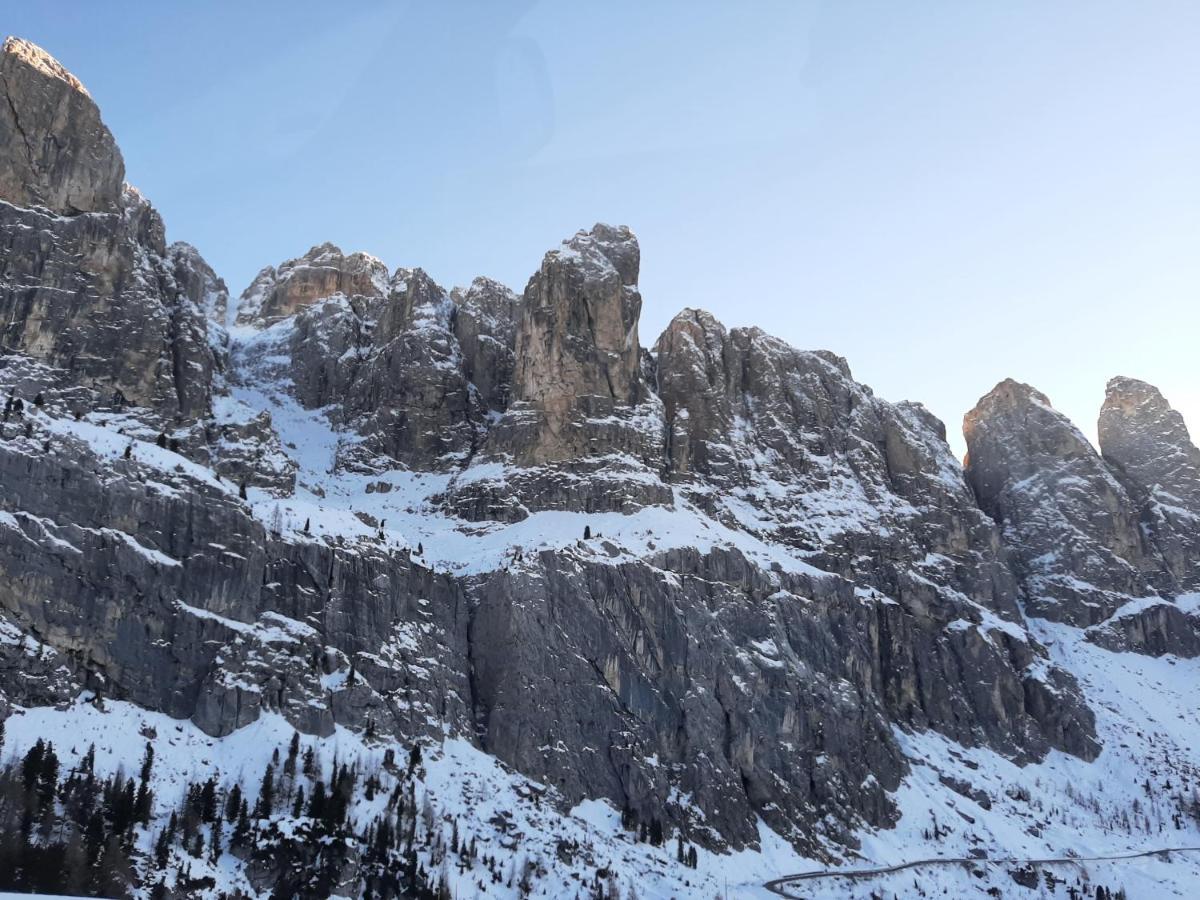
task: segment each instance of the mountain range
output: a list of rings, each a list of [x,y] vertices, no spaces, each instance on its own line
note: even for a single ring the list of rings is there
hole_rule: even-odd
[[[918,403],[884,402],[834,352],[798,350],[756,328],[727,328],[702,309],[683,309],[651,344],[640,334],[639,243],[629,227],[595,224],[548,251],[520,293],[485,277],[449,291],[426,274],[328,244],[263,269],[237,299],[192,245],[168,242],[162,217],[126,179],[121,153],[84,86],[43,49],[9,37],[0,56],[0,509],[0,888],[109,896],[767,897],[766,881],[804,870],[949,856],[979,860],[951,870],[909,870],[863,881],[811,880],[797,896],[1191,896],[1200,879],[1200,855],[1069,864],[1022,861],[1200,845],[1200,724],[1193,701],[1200,656],[1200,454],[1179,414],[1151,384],[1115,376],[1099,414],[1099,450],[1035,388],[1007,379],[965,416],[966,463],[953,456],[943,424]]]

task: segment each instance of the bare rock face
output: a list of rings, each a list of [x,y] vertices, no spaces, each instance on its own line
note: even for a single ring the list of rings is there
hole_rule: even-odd
[[[207,311],[224,290],[197,252],[182,245],[166,246],[164,225],[154,208],[134,189],[121,187],[124,163],[95,106],[78,81],[41,50],[23,41],[9,38],[0,57],[0,133],[4,138],[0,165],[0,233],[0,323],[0,342],[5,352],[18,352],[64,370],[77,382],[122,402],[150,407],[170,416],[199,417],[210,409],[213,371],[220,368],[219,352],[210,342]]]
[[[1001,525],[1026,593],[1027,608],[1036,615],[1081,626],[1094,625],[1105,619],[1129,599],[1149,595],[1162,564],[1140,529],[1135,501],[1080,432],[1066,418],[1052,408],[1047,397],[1027,385],[1007,379],[982,399],[963,421],[968,448],[967,474],[982,508]]]
[[[1193,443],[1182,416],[1169,405],[1157,388],[1136,379],[1118,377],[1109,381],[1105,400],[1099,416],[1098,431],[1102,455],[1141,504],[1142,517],[1179,590],[1200,590],[1200,449]]]
[[[964,596],[1012,621],[1018,618],[1016,583],[1009,572],[997,529],[979,510],[946,441],[943,424],[917,404],[886,404],[852,378],[846,361],[830,353],[800,351],[754,328],[728,331],[706,311],[684,310],[670,324],[656,343],[658,388],[666,415],[671,480],[688,496],[726,522],[806,551],[814,564],[866,583],[923,612],[938,608],[954,617],[954,597]]]
[[[598,224],[589,232],[582,231],[565,241],[561,248],[548,252],[526,289],[526,301],[518,339],[519,362],[516,389],[517,399],[557,406],[569,395],[600,396],[627,403],[633,401],[638,368],[637,324],[642,302],[636,288],[641,254],[631,230]]]
[[[462,352],[464,374],[475,386],[488,410],[503,411],[510,401],[515,364],[516,325],[520,322],[521,299],[512,290],[490,279],[479,277],[465,290],[456,289],[450,293],[456,308],[454,331]]]
[[[193,246],[184,242],[175,242],[167,248],[169,258],[173,262],[176,281],[184,296],[203,313],[208,323],[210,331],[219,332],[226,321],[229,298],[229,292],[224,280],[218,276]]]
[[[386,266],[376,258],[361,252],[346,255],[330,242],[311,248],[304,256],[284,262],[277,268],[269,266],[261,271],[243,294],[238,305],[237,324],[266,327],[292,315],[320,300],[334,295],[378,297],[386,293],[389,278]]]
[[[207,300],[210,291],[202,286],[211,271],[196,254],[167,251],[161,218],[141,195],[129,187],[122,196],[120,212],[58,217],[36,209],[0,207],[0,253],[7,262],[0,277],[0,338],[6,351],[23,353],[69,372],[77,380],[127,402],[186,417],[204,416],[210,407],[213,371],[220,366],[216,352],[210,343],[208,316],[193,298]]]
[[[99,110],[82,84],[44,50],[25,40],[9,36],[0,52],[0,87],[7,100],[0,104],[0,145],[6,149],[0,155],[0,199],[19,207],[43,207],[55,213],[68,216],[89,212],[119,212],[125,164],[110,132],[101,120]]]
[[[671,488],[658,480],[665,446],[661,402],[647,386],[637,328],[642,301],[636,283],[641,252],[630,229],[600,224],[567,240],[560,248],[549,252],[525,289],[516,337],[512,400],[502,416],[491,425],[473,467],[464,471],[447,492],[446,504],[467,519],[519,520],[536,510],[630,511],[649,505],[670,504]]]
[[[344,255],[333,245],[321,245],[303,258],[263,272],[242,297],[238,319],[261,329],[242,340],[236,351],[242,368],[254,381],[288,392],[306,409],[327,408],[332,423],[359,431],[368,440],[351,448],[356,457],[339,461],[349,465],[387,465],[371,461],[378,456],[416,469],[439,470],[460,464],[482,440],[486,405],[484,392],[469,380],[474,372],[494,398],[504,393],[508,382],[498,383],[492,370],[469,369],[455,333],[458,311],[449,294],[420,269],[399,269],[389,278],[382,264],[363,254]],[[498,315],[474,319],[474,348],[494,348],[501,360],[512,322]]]
[[[632,407],[641,397],[640,356],[637,327],[642,301],[636,285],[641,253],[630,229],[597,224],[590,232],[579,232],[556,250],[550,251],[526,288],[516,350],[515,398],[539,418],[536,438],[527,446],[515,448],[518,462],[535,464],[570,459],[596,451],[585,429],[576,428],[579,419],[618,407]]]

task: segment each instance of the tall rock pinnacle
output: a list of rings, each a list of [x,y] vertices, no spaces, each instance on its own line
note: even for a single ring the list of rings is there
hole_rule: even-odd
[[[1200,587],[1200,449],[1193,443],[1182,416],[1170,406],[1156,387],[1135,379],[1118,377],[1108,381],[1106,397],[1098,420],[1098,433],[1102,454],[1116,469],[1131,491],[1144,505],[1143,516],[1172,573],[1184,589]]]
[[[82,84],[44,50],[25,40],[9,36],[0,52],[0,87],[8,101],[0,104],[0,146],[7,148],[0,156],[0,198],[21,207],[42,206],[65,216],[86,212],[114,212],[118,208],[124,177],[124,162],[111,133],[101,120],[99,110]]]
[[[547,253],[538,272],[531,279],[525,291],[524,310],[516,341],[515,399],[531,403],[545,417],[545,427],[532,454],[536,461],[569,458],[581,452],[566,431],[573,414],[591,405],[628,405],[638,400],[640,350],[637,327],[642,304],[637,284],[640,256],[637,240],[629,228],[598,224],[589,232],[579,232],[560,247]]]
[[[966,474],[982,508],[1002,526],[1026,591],[1028,608],[1037,615],[1082,626],[1102,621],[1129,598],[1148,594],[1147,573],[1156,567],[1139,528],[1135,503],[1083,435],[1034,388],[1010,379],[997,384],[964,418],[964,433],[968,447]]]

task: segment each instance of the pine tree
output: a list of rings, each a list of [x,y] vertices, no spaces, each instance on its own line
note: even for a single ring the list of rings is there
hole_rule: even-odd
[[[258,800],[255,808],[254,817],[258,819],[270,818],[274,804],[274,768],[272,763],[267,765],[261,785]]]
[[[240,783],[235,783],[228,793],[225,808],[225,819],[232,824],[237,818],[242,802],[242,792]]]
[[[326,815],[327,809],[326,788],[323,780],[317,780],[312,789],[312,795],[308,807],[308,816],[319,821],[323,821]]]

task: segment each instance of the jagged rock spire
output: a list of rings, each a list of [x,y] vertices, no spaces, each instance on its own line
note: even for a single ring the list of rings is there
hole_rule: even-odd
[[[636,401],[640,351],[637,328],[642,304],[637,285],[640,251],[631,229],[598,224],[590,231],[581,231],[545,256],[539,270],[531,279],[525,291],[524,312],[517,338],[515,397],[540,405],[555,421],[569,414],[579,397],[595,397],[626,404]]]
[[[1192,440],[1182,416],[1173,409],[1156,387],[1133,378],[1117,377],[1108,381],[1106,397],[1097,423],[1101,451],[1132,493],[1142,503],[1142,516],[1180,589],[1200,588],[1200,451]]]
[[[1049,398],[1030,386],[1008,378],[983,397],[963,420],[968,451],[966,474],[983,509],[1002,525],[1025,588],[1028,609],[1038,615],[1083,626],[1101,622],[1129,598],[1150,593],[1148,579],[1158,565],[1140,530],[1135,502],[1079,430],[1051,406]]]

